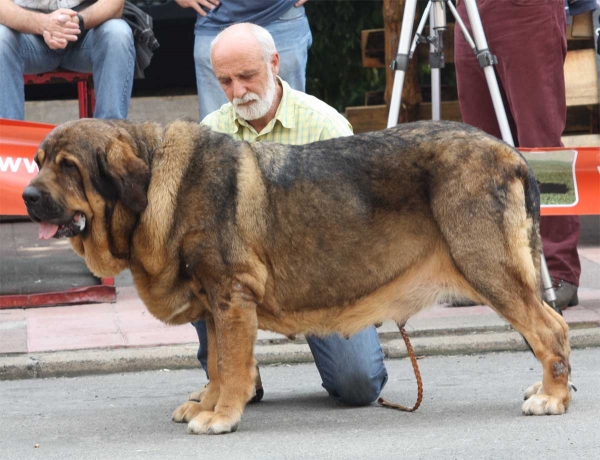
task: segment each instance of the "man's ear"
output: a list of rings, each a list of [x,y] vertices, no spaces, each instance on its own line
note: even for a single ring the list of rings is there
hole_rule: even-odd
[[[280,61],[279,55],[276,51],[272,56],[270,61],[271,69],[273,73],[273,75],[278,75],[279,71],[279,67]]]
[[[138,213],[142,212],[148,205],[147,194],[150,178],[150,171],[149,167],[144,160],[140,159],[136,154],[132,143],[130,142],[121,135],[116,139],[112,140],[106,151],[106,172],[117,188],[118,197],[126,207]]]

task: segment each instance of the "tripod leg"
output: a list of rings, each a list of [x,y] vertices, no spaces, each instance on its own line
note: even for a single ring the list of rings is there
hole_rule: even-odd
[[[432,116],[432,120],[437,121],[441,120],[441,85],[440,68],[431,68],[431,98]]]
[[[406,70],[408,69],[410,40],[415,16],[417,0],[407,0],[405,6],[401,28],[398,50],[397,55],[391,66],[395,69],[393,86],[387,125],[388,128],[398,125],[398,117],[400,110],[400,104]]]
[[[556,304],[556,295],[549,272],[545,258],[542,253],[541,262],[541,275],[543,287],[544,291],[546,294],[547,303],[558,313],[562,316],[562,311]]]
[[[491,96],[493,104],[503,140],[511,146],[515,145],[509,125],[493,66],[497,62],[495,56],[492,55],[489,49],[475,0],[465,0],[465,4],[470,24],[472,29],[477,52],[477,57],[484,72]]]
[[[445,5],[443,0],[431,0],[430,23],[430,49],[429,60],[431,72],[431,94],[432,120],[437,121],[441,120],[441,69],[445,67],[445,59],[443,47],[443,34],[446,28],[446,18]]]

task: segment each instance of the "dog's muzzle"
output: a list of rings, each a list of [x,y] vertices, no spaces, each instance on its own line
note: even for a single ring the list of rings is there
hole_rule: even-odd
[[[39,234],[39,239],[45,239],[67,237],[72,237],[82,233],[85,229],[86,225],[86,217],[82,212],[76,211],[75,213],[65,215],[65,211],[51,198],[49,194],[45,194],[41,190],[34,186],[27,186],[23,193],[22,197],[25,203],[28,214],[33,221],[40,223]]]

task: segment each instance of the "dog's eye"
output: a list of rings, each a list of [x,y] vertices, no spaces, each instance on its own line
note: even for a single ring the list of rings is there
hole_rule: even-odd
[[[70,169],[76,168],[76,164],[72,161],[67,159],[63,159],[61,163],[61,166],[62,164],[63,168]]]

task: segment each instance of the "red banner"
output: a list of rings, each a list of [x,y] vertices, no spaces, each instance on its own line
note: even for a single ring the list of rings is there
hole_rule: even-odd
[[[41,142],[45,137],[55,126],[47,124],[34,123],[12,120],[0,119],[0,215],[27,215],[25,206],[21,196],[24,189],[37,173],[38,168],[33,159]]]

